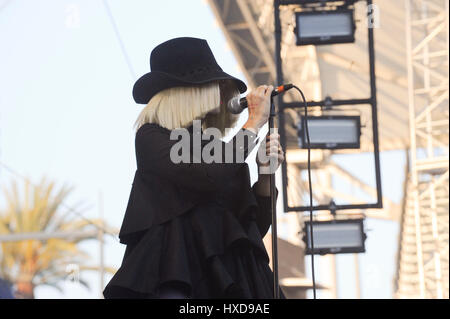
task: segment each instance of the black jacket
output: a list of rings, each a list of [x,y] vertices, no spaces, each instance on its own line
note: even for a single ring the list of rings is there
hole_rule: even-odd
[[[239,215],[250,205],[258,206],[258,200],[268,204],[267,199],[255,196],[249,184],[248,166],[245,162],[241,163],[235,161],[231,163],[173,163],[170,158],[170,149],[179,140],[170,140],[171,131],[153,123],[146,123],[136,133],[135,144],[137,167],[125,215],[119,235],[121,243],[126,244],[133,240],[134,235],[149,228],[155,224],[160,224],[170,220],[189,210],[200,202],[215,199],[220,201],[216,194],[225,195],[232,192],[233,200],[224,204],[230,205],[240,219],[245,217]],[[245,159],[258,142],[258,138],[250,131],[242,129],[229,142],[235,150],[238,146],[236,142],[238,135],[245,134],[244,153]],[[265,220],[259,223],[262,227],[261,231],[267,232],[270,222],[266,213]],[[227,143],[221,141],[224,154]],[[202,147],[213,139],[209,140],[202,140]],[[188,130],[193,138],[192,125]],[[238,174],[240,178],[230,178]],[[227,184],[228,181],[232,181],[233,185]]]

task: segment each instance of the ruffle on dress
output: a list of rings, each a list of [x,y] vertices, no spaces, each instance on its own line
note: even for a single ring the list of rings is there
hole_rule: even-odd
[[[273,274],[268,264],[269,259],[256,222],[255,206],[248,207],[247,219],[239,221],[228,209],[212,201],[200,205],[180,216],[160,225],[154,225],[142,234],[140,240],[133,244],[128,244],[124,259],[120,268],[104,290],[104,298],[158,298],[158,289],[163,283],[176,282],[184,284],[188,295],[192,298],[273,298]]]

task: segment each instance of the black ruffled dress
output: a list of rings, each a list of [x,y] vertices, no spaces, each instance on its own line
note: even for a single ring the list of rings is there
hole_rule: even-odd
[[[222,164],[216,167],[209,164],[188,164],[183,168],[166,167],[155,163],[164,163],[167,159],[163,154],[171,142],[163,136],[170,132],[154,124],[146,124],[138,130],[136,138],[136,150],[138,166],[120,235],[121,242],[127,245],[121,266],[104,290],[104,298],[158,298],[159,289],[163,284],[175,282],[184,286],[189,297],[195,299],[228,298],[247,298],[268,299],[273,298],[273,274],[269,266],[269,257],[261,240],[271,225],[270,197],[258,196],[250,185],[250,175],[247,163]],[[152,172],[144,169],[143,160],[153,164]],[[143,154],[142,150],[152,148],[154,157]],[[251,142],[245,145],[247,154],[252,149]],[[195,184],[193,191],[184,182]],[[164,173],[165,169],[169,169],[171,173]],[[285,298],[281,290],[280,297]]]

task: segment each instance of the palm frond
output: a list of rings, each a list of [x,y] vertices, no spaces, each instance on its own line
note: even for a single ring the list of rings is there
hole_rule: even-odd
[[[105,223],[101,220],[97,219],[90,221],[81,219],[62,207],[68,196],[74,188],[66,185],[57,188],[54,182],[48,180],[44,177],[37,185],[33,185],[28,179],[24,182],[22,196],[16,182],[12,181],[8,188],[2,188],[5,199],[6,207],[0,211],[0,234],[39,232],[72,231],[87,231],[94,228],[93,224],[101,227]],[[90,259],[90,255],[79,249],[78,244],[83,241],[98,238],[94,235],[72,240],[55,238],[46,240],[27,240],[12,242],[0,242],[0,277],[15,283],[20,279],[23,283],[23,278],[30,278],[33,285],[48,285],[60,290],[59,282],[68,279],[67,266],[71,264],[79,265],[79,271],[98,270],[98,267],[89,266],[85,265]],[[76,203],[77,211],[81,212],[82,203]],[[113,268],[105,267],[106,272],[116,272]],[[87,283],[81,280],[79,283],[89,288]]]

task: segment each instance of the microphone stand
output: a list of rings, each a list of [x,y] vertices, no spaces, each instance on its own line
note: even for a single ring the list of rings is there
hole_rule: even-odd
[[[270,175],[270,193],[271,201],[272,223],[272,261],[274,280],[273,284],[274,294],[274,299],[280,299],[279,281],[278,270],[278,263],[277,240],[277,218],[276,209],[275,176],[275,172]],[[271,104],[270,115],[268,120],[269,130],[269,136],[274,126],[274,117],[276,116],[274,103],[273,102],[273,97],[271,97]]]

